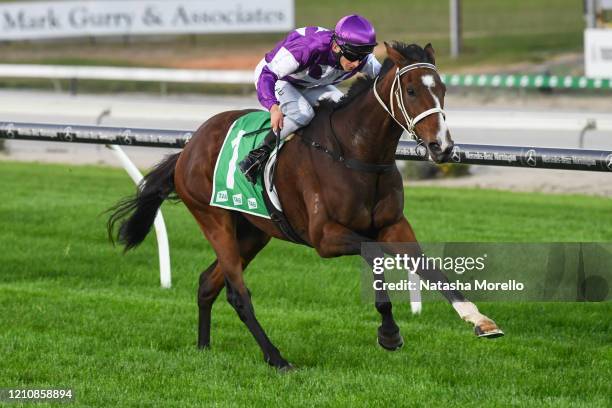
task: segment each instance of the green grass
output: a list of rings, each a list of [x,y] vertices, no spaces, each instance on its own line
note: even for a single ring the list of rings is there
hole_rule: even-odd
[[[612,365],[610,304],[481,303],[480,309],[498,321],[508,336],[494,341],[479,341],[446,303],[425,303],[422,316],[412,317],[406,304],[396,304],[396,314],[406,342],[404,349],[390,354],[374,344],[379,318],[373,306],[361,301],[357,258],[319,259],[312,250],[278,241],[272,242],[256,259],[245,275],[260,321],[286,358],[298,367],[298,371],[282,376],[262,363],[261,352],[222,294],[213,311],[213,349],[202,353],[195,349],[197,314],[195,299],[198,272],[213,261],[214,255],[183,205],[165,204],[163,209],[171,241],[173,289],[159,290],[155,240],[151,235],[139,249],[124,256],[106,242],[104,209],[135,189],[125,174],[119,169],[0,162],[0,249],[0,387],[73,387],[78,406],[369,406],[610,406]],[[405,212],[422,241],[612,241],[612,203],[606,198],[509,193],[496,191],[461,189],[407,188]]]

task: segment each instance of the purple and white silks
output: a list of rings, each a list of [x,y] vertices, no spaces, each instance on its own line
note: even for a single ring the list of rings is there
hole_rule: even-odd
[[[267,109],[279,102],[275,93],[275,83],[280,80],[288,82],[298,89],[310,88],[337,84],[361,72],[371,77],[377,76],[381,65],[372,54],[362,61],[353,71],[347,72],[337,67],[337,60],[331,49],[333,31],[320,27],[303,27],[290,32],[287,37],[277,44],[273,50],[267,53],[256,69],[255,73],[256,88],[259,101]]]

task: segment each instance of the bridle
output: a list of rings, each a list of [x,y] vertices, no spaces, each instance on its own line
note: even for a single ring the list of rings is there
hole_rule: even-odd
[[[438,72],[434,64],[419,62],[396,69],[395,76],[392,83],[389,98],[390,110],[377,92],[377,81],[379,77],[377,76],[373,85],[373,91],[376,98],[385,111],[397,122],[399,126],[405,130],[411,138],[417,141],[421,141],[421,138],[416,134],[415,127],[418,122],[430,115],[440,113],[445,117],[445,113],[443,109],[439,107],[435,107],[427,110],[419,114],[414,118],[410,117],[404,104],[403,95],[401,88],[401,76],[405,73],[417,69],[429,69]],[[395,117],[395,113],[393,101],[393,95],[395,97],[397,104],[405,120],[405,124],[403,124]]]
[[[379,96],[376,88],[378,77],[377,75],[373,85],[373,89],[375,97],[385,110],[412,138],[422,144],[422,141],[415,131],[416,124],[426,117],[433,114],[438,113],[445,115],[443,109],[437,107],[426,110],[415,117],[411,118],[405,107],[401,90],[399,84],[401,75],[409,71],[421,68],[429,69],[433,70],[437,73],[435,65],[427,63],[416,63],[401,68],[397,68],[391,88],[389,100],[391,108],[390,110]],[[333,111],[329,116],[329,123],[332,137],[332,141],[335,145],[337,149],[331,149],[321,144],[302,135],[301,138],[304,143],[328,155],[334,160],[341,163],[347,168],[359,171],[378,174],[391,172],[395,167],[395,162],[384,164],[376,164],[366,163],[356,159],[346,158],[341,145],[335,133],[332,121]],[[402,124],[395,116],[393,101],[394,94],[398,105],[404,117],[406,124]]]

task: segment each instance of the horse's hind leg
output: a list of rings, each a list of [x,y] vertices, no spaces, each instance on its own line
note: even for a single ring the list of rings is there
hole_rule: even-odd
[[[261,236],[259,241],[252,235],[253,231],[248,230],[241,230],[241,224],[239,216],[226,210],[213,207],[206,207],[206,209],[191,209],[193,213],[217,255],[218,265],[224,278],[228,300],[254,337],[263,352],[265,361],[276,368],[285,369],[290,367],[289,363],[281,356],[278,350],[269,339],[256,318],[251,300],[250,294],[243,280],[243,267],[250,249],[252,253],[251,257],[265,245]],[[261,242],[261,248],[253,244],[255,242]],[[237,237],[237,231],[241,232],[240,240]],[[245,253],[240,253],[242,248]]]
[[[251,302],[250,293],[242,281],[242,278],[231,274],[226,277],[226,289],[228,302],[233,306],[241,320],[243,321],[253,336],[263,352],[264,360],[270,365],[280,370],[290,370],[292,367],[281,355],[278,349],[274,346],[257,320],[255,315],[253,306]]]
[[[211,310],[216,299],[224,284],[223,274],[218,266],[218,262],[216,259],[208,268],[201,273],[199,282],[198,295],[199,320],[198,341],[198,348],[208,348],[210,344]]]
[[[198,348],[205,348],[210,347],[211,311],[214,303],[225,283],[224,276],[218,263],[217,259],[200,275],[198,294],[199,321],[198,340]],[[249,263],[257,254],[269,241],[271,237],[254,227],[245,220],[241,218],[238,223],[237,229],[238,241],[241,262],[243,271]]]
[[[218,265],[218,261],[216,260],[200,275],[198,294],[199,319],[198,342],[198,348],[206,348],[210,346],[211,312],[214,303],[225,283],[223,274]],[[241,217],[238,222],[237,229],[238,240],[241,260],[243,271],[249,263],[269,241],[270,237],[262,231],[257,229]]]

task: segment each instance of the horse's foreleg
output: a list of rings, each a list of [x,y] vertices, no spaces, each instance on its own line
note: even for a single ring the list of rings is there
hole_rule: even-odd
[[[374,258],[380,258],[385,256],[381,250],[378,254],[368,250],[366,254],[361,254],[373,271],[374,278],[374,282],[380,282],[381,289],[375,289],[375,307],[381,316],[382,320],[381,324],[378,329],[378,343],[385,349],[392,351],[402,347],[404,343],[400,330],[393,317],[392,310],[392,304],[387,291],[384,286],[385,280],[384,274],[378,274],[374,273]]]
[[[375,297],[376,295],[375,306],[381,316],[382,320],[381,324],[378,328],[377,336],[379,345],[384,348],[390,351],[394,351],[402,347],[404,343],[403,339],[400,333],[400,329],[393,318],[392,309],[392,304],[386,290],[382,289],[383,290],[376,290]],[[384,282],[384,278],[375,275],[375,279],[378,279]]]
[[[361,251],[361,244],[365,242],[372,242],[372,240],[356,233],[339,224],[333,223],[327,223],[322,230],[323,234],[320,237],[315,246],[320,255],[325,256],[352,255],[361,254],[365,260],[373,269],[373,259],[379,255],[384,256],[382,252],[379,254],[362,254]],[[382,322],[378,329],[377,335],[379,345],[384,348],[390,351],[396,350],[402,347],[404,342],[400,332],[400,330],[393,317],[392,310],[392,304],[387,293],[386,289],[375,290],[375,306],[382,318]],[[378,275],[375,274],[373,279],[384,282],[384,275]]]
[[[468,301],[459,290],[440,290],[441,294],[448,300],[462,319],[473,324],[476,335],[480,337],[498,337],[504,334],[491,319],[479,312],[478,308],[473,303]],[[408,221],[403,217],[397,223],[383,229],[379,236],[379,241],[383,242],[400,244],[396,246],[386,244],[385,249],[394,254],[406,254],[412,257],[421,257],[422,251],[417,241],[413,230]],[[435,268],[420,268],[417,272],[418,275],[429,282],[442,283],[447,283],[448,279],[443,272]],[[412,244],[408,250],[402,243],[408,243]]]

